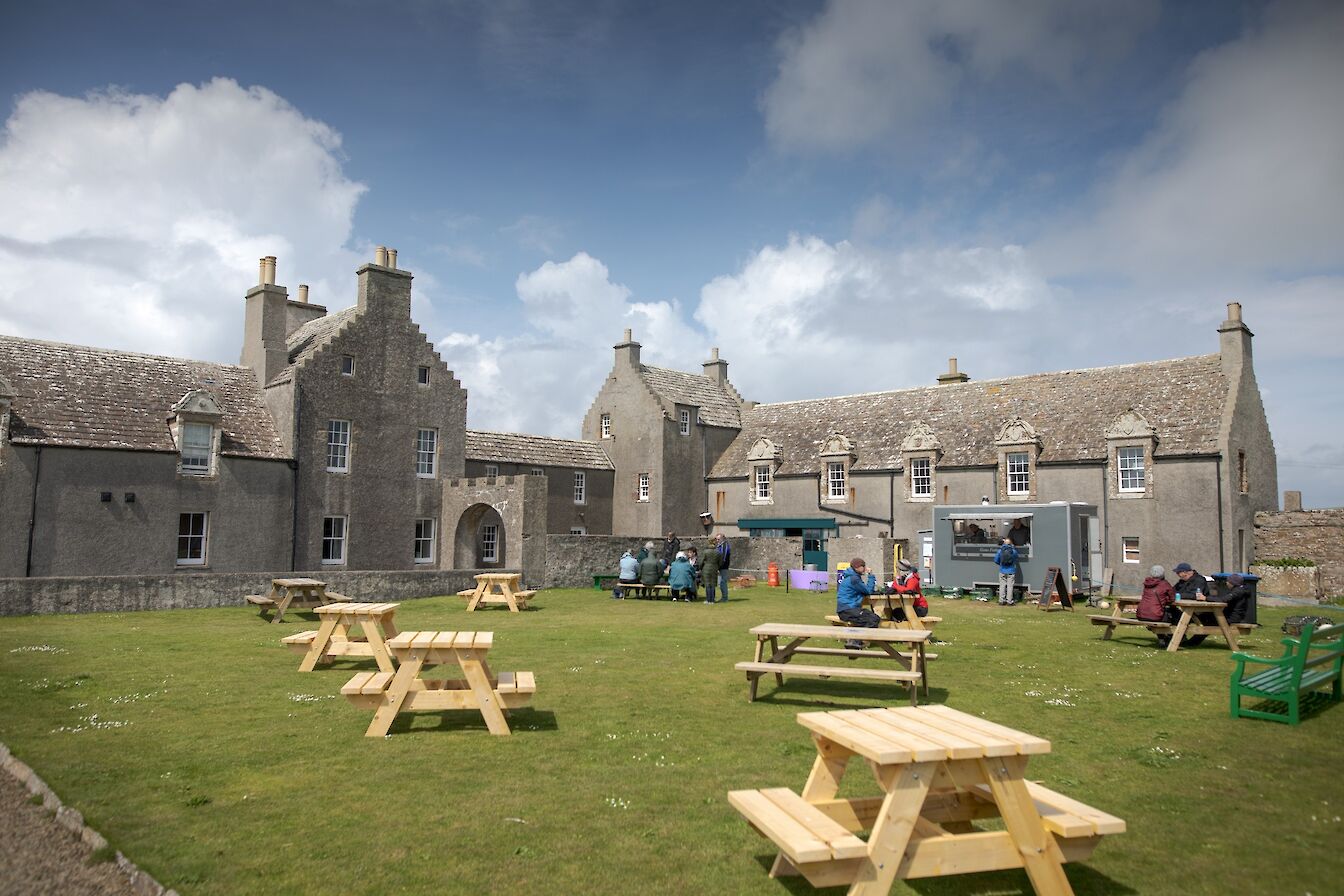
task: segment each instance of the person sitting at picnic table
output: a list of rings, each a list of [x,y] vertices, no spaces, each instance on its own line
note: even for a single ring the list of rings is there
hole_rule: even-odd
[[[849,567],[841,573],[837,587],[836,607],[839,619],[848,625],[865,628],[879,628],[881,621],[879,616],[865,604],[864,598],[873,594],[876,586],[875,576],[867,571],[866,563],[863,558],[856,557],[851,560]],[[851,639],[844,642],[845,649],[861,650],[866,646],[864,641]]]
[[[638,562],[643,563],[644,559],[652,554],[655,548],[654,541],[647,541],[635,556],[635,558]]]
[[[1004,537],[994,557],[994,562],[999,568],[999,595],[998,604],[1006,606],[1010,606],[1015,603],[1014,596],[1014,588],[1018,566],[1018,552],[1008,537]]]
[[[1229,624],[1241,623],[1245,620],[1253,593],[1252,587],[1241,574],[1233,573],[1227,576],[1226,580],[1229,591],[1220,598],[1227,604],[1225,611],[1225,618]]]
[[[670,587],[672,600],[693,600],[695,593],[695,574],[685,552],[678,551],[668,569],[668,583]]]
[[[641,584],[645,586],[652,586],[660,584],[663,574],[663,565],[661,559],[650,551],[639,563],[639,576]]]
[[[1163,622],[1174,624],[1179,621],[1180,611],[1174,606],[1175,592],[1172,586],[1165,578],[1165,569],[1160,565],[1155,565],[1150,568],[1149,575],[1144,581],[1140,601],[1136,610],[1136,618],[1143,621],[1154,622]],[[1157,634],[1158,646],[1164,648],[1170,643],[1170,634]]]
[[[898,566],[901,575],[887,585],[890,593],[911,595],[915,616],[922,618],[927,616],[929,612],[929,605],[921,590],[921,580],[916,567],[909,561],[905,559],[900,559]],[[891,618],[900,621],[905,620],[906,616],[902,607],[891,608]]]
[[[624,590],[619,586],[624,585],[635,584],[639,582],[639,562],[630,550],[625,550],[619,562],[618,584],[613,590],[613,599],[624,599]]]
[[[1179,580],[1175,586],[1176,600],[1190,600],[1207,601],[1210,593],[1207,579],[1199,573],[1187,562],[1180,562],[1173,568]],[[1201,624],[1217,625],[1216,617],[1211,613],[1203,613],[1196,616]]]

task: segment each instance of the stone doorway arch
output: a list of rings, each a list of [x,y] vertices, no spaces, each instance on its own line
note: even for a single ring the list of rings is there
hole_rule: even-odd
[[[505,566],[507,540],[505,523],[499,511],[486,503],[474,503],[461,514],[453,541],[453,569],[480,569],[501,568]]]

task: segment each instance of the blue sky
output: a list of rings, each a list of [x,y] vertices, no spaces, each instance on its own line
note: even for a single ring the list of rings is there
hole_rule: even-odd
[[[678,3],[596,2],[57,3],[0,11],[0,198],[0,333],[236,362],[243,301],[261,254],[279,256],[279,281],[334,310],[354,303],[353,269],[386,244],[415,275],[415,318],[468,389],[470,426],[574,436],[624,327],[633,327],[648,362],[694,370],[717,345],[746,397],[768,402],[930,384],[953,355],[974,379],[1214,352],[1226,301],[1242,301],[1279,456],[1279,487],[1302,489],[1307,506],[1344,506],[1344,399],[1339,388],[1344,320],[1344,53],[1344,7],[1337,3],[813,2]]]

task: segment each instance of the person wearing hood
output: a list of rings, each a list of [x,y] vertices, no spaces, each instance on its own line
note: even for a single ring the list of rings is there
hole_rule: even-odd
[[[630,550],[625,550],[619,562],[618,584],[613,590],[613,599],[624,599],[624,589],[620,586],[639,583],[639,563]]]
[[[839,619],[848,625],[863,628],[879,628],[881,621],[875,612],[866,605],[865,597],[873,595],[876,585],[875,576],[867,571],[866,562],[861,558],[856,557],[851,560],[849,568],[841,572],[837,586],[836,606]],[[855,650],[863,649],[865,645],[864,641],[850,639],[844,642],[845,648]]]
[[[671,591],[672,601],[683,600],[688,602],[694,599],[695,593],[695,574],[685,552],[679,551],[675,554],[668,571],[668,581]]]
[[[1227,604],[1224,612],[1226,620],[1229,624],[1242,623],[1245,619],[1252,599],[1253,591],[1252,587],[1241,574],[1233,573],[1226,577],[1228,592],[1220,598]]]
[[[929,605],[921,590],[921,581],[916,567],[909,560],[901,559],[898,566],[901,573],[897,579],[888,584],[891,593],[901,594],[910,596],[916,616],[922,618],[929,614]],[[899,620],[905,620],[905,612],[899,608],[895,608],[892,612],[892,618]]]
[[[661,559],[650,551],[643,559],[639,561],[639,574],[640,582],[646,586],[660,585],[664,569]]]

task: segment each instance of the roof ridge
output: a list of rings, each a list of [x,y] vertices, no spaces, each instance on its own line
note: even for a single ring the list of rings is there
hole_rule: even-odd
[[[179,362],[245,370],[251,370],[244,365],[180,357],[181,356],[164,355],[120,349],[102,347],[28,337],[0,334],[0,339],[21,343],[34,343],[58,348],[75,349],[130,358],[143,358]]]
[[[576,439],[573,438],[554,436],[504,431],[467,428],[463,431],[469,433],[487,435],[518,436],[516,437],[531,439],[547,439],[557,441],[581,442],[585,444],[597,445],[598,444],[590,440],[580,438]]]

